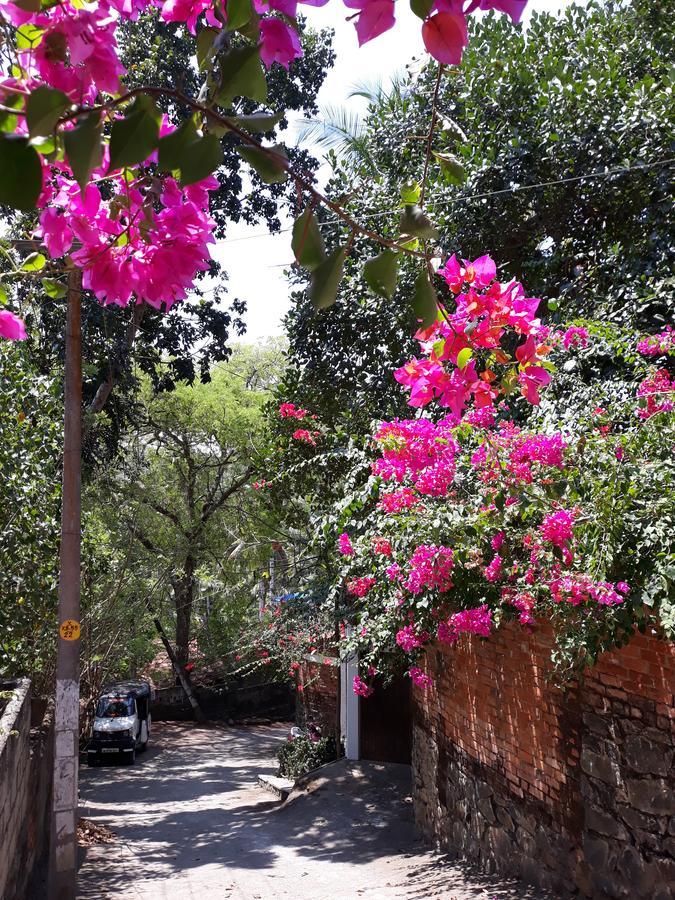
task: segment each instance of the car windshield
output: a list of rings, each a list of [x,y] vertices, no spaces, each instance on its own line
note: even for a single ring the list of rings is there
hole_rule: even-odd
[[[98,703],[95,715],[99,718],[114,718],[130,716],[134,716],[135,707],[133,698],[101,698]]]

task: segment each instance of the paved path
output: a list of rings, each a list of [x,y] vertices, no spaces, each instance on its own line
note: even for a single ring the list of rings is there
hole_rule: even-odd
[[[432,900],[520,900],[532,896],[524,888],[507,885],[443,860],[422,845],[415,835],[409,795],[409,768],[401,766],[341,762],[330,767],[284,805],[256,785],[259,773],[276,774],[274,755],[287,730],[283,727],[241,729],[201,728],[176,724],[155,726],[150,747],[133,765],[82,769],[80,789],[82,815],[115,831],[116,843],[91,846],[82,853],[78,896],[83,900],[276,900],[281,897],[296,900]]]

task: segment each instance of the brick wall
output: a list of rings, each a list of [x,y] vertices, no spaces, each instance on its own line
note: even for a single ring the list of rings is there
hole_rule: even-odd
[[[52,750],[51,709],[47,710],[39,723],[31,729],[30,683],[27,678],[9,683],[0,683],[0,691],[12,690],[13,695],[0,719],[0,899],[5,900],[22,900],[26,897],[46,897],[46,856],[48,847],[50,794],[53,761]]]
[[[339,666],[337,660],[331,657],[325,657],[318,654],[312,654],[305,657],[299,671],[298,682],[298,701],[297,718],[300,724],[312,721],[320,726],[324,736],[335,734],[339,726],[338,718]]]
[[[501,629],[493,639],[464,638],[453,648],[440,646],[428,654],[427,667],[436,684],[429,692],[415,690],[413,755],[415,812],[423,831],[445,848],[476,861],[489,871],[502,871],[566,896],[577,894],[592,897],[640,897],[668,900],[675,895],[675,806],[673,758],[675,754],[675,646],[638,633],[627,648],[603,656],[582,682],[564,693],[549,681],[552,632],[544,626],[527,635],[515,622]]]

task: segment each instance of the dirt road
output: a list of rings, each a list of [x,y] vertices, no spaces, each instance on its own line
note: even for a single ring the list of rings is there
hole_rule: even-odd
[[[81,815],[111,829],[117,836],[115,843],[95,845],[82,850],[78,896],[83,900],[278,900],[378,900],[442,898],[448,900],[522,900],[531,895],[523,889],[492,880],[436,856],[418,840],[413,826],[408,767],[343,762],[327,768],[305,791],[281,807],[279,801],[256,785],[259,773],[276,774],[274,755],[287,728],[203,729],[177,724],[156,726],[150,748],[133,765],[83,769],[81,776]]]

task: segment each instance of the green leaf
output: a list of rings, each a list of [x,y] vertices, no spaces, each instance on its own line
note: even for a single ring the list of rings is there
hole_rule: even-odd
[[[460,161],[452,154],[434,152],[434,155],[440,165],[441,170],[446,182],[457,185],[463,184],[467,178],[467,174],[466,170]]]
[[[451,118],[444,116],[440,118],[441,131],[444,138],[462,143],[467,143],[468,139],[465,133],[458,124]]]
[[[428,273],[425,267],[416,278],[412,303],[413,309],[417,317],[421,322],[424,328],[428,327],[435,322],[438,312],[438,305],[436,292],[429,279]]]
[[[7,293],[5,287],[0,282],[0,305],[5,305],[7,301]]]
[[[115,121],[112,126],[110,140],[110,170],[133,166],[146,160],[157,147],[161,115],[153,99],[145,95],[138,95],[127,110],[124,119]]]
[[[390,250],[386,250],[364,263],[363,275],[366,282],[373,291],[380,296],[390,300],[393,296],[397,283],[399,260],[398,254]]]
[[[61,282],[56,279],[50,278],[43,278],[41,281],[42,286],[46,294],[53,299],[60,299],[66,296],[67,292],[67,287]]]
[[[548,306],[549,311],[557,311],[558,307],[558,302],[554,300],[551,300],[547,301],[547,308]]]
[[[288,180],[288,174],[286,166],[288,159],[283,145],[274,145],[268,148],[263,148],[255,146],[245,146],[241,145],[236,148],[238,153],[251,165],[262,180],[266,183],[279,183]]]
[[[296,220],[293,227],[292,241],[291,245],[297,262],[311,272],[315,270],[326,258],[325,245],[312,209],[309,205]]]
[[[81,118],[75,128],[63,133],[66,155],[77,182],[83,192],[88,183],[93,169],[100,165],[102,153],[102,134],[99,114],[92,113]]]
[[[236,31],[248,24],[252,17],[253,11],[251,0],[227,0],[227,27],[228,31]]]
[[[40,271],[46,264],[46,259],[44,255],[35,251],[29,255],[22,264],[22,270],[28,272]]]
[[[434,0],[410,0],[410,7],[413,13],[424,21],[428,16],[434,4]]]
[[[228,121],[230,121],[236,126],[243,129],[252,134],[271,132],[279,123],[284,115],[284,110],[273,114],[262,113],[238,116],[232,116],[228,117]]]
[[[421,187],[418,182],[409,179],[401,188],[400,192],[403,203],[407,205],[411,204],[415,204],[419,201],[421,194]]]
[[[26,120],[31,137],[46,136],[53,132],[57,122],[71,103],[70,99],[61,91],[44,86],[40,86],[31,92],[26,102]]]
[[[245,97],[263,103],[267,101],[267,83],[261,64],[258,46],[233,47],[222,56],[220,67],[220,86],[216,98],[221,105],[230,105],[232,100],[236,97]]]
[[[174,132],[159,140],[158,164],[161,169],[172,171],[178,169],[181,173],[181,184],[187,185],[200,181],[215,171],[222,162],[223,154],[219,139],[214,134],[198,135],[192,119],[188,119]]]
[[[42,187],[42,171],[37,151],[28,144],[28,138],[0,133],[0,202],[17,209],[26,210],[34,209]]]
[[[196,54],[199,70],[204,71],[213,55],[215,39],[220,32],[216,29],[211,27],[205,27],[200,30],[196,39]]]
[[[36,26],[30,23],[25,23],[16,30],[16,45],[18,50],[30,50],[35,48],[40,42],[44,33],[44,29]]]
[[[13,5],[17,6],[18,8],[27,12],[33,12],[31,13],[39,12],[41,8],[41,0],[12,0]]]
[[[459,351],[457,359],[457,366],[460,370],[464,369],[471,359],[473,355],[471,348],[466,347]]]
[[[399,225],[401,234],[409,235],[425,239],[438,239],[439,235],[439,231],[435,228],[430,220],[416,204],[407,204],[402,212]]]
[[[309,292],[310,298],[315,308],[320,309],[328,308],[335,302],[340,284],[347,250],[343,247],[339,247],[332,251],[327,258],[313,271]]]

